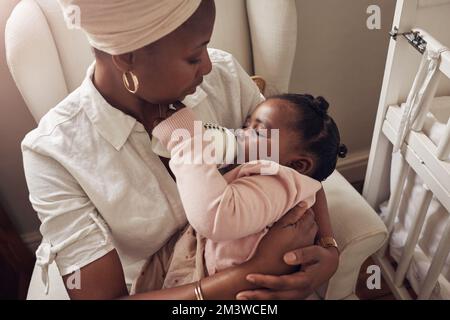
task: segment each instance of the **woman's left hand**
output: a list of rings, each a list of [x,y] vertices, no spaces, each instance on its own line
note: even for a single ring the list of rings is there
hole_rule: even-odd
[[[300,271],[292,274],[279,276],[256,274],[251,274],[247,276],[247,280],[264,289],[260,289],[242,292],[237,295],[237,300],[287,300],[304,299],[311,295],[312,293],[333,276],[337,269],[339,261],[339,256],[338,251],[334,248],[324,248],[320,246],[311,246],[288,253],[284,256],[285,262],[290,265],[303,265]]]

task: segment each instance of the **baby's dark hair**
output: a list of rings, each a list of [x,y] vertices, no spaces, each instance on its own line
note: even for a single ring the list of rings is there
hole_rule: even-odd
[[[310,176],[319,181],[323,181],[331,175],[335,169],[338,158],[345,158],[347,154],[347,150],[346,146],[340,143],[340,134],[335,122],[328,113],[329,103],[322,97],[315,98],[307,94],[283,94],[268,98],[287,101],[298,112],[298,116],[294,120],[294,128],[301,134],[302,145],[306,150],[316,161],[315,170]]]

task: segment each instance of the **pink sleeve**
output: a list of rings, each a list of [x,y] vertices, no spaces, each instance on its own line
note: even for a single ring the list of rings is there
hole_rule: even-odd
[[[200,120],[198,122],[200,125],[199,132],[195,132],[195,124],[196,120],[194,112],[186,107],[178,111],[155,127],[152,132],[152,136],[156,138],[160,141],[163,146],[167,148],[170,153],[179,143],[184,143],[194,137],[194,134],[202,134],[203,132]],[[185,139],[181,140],[179,138],[183,135]]]
[[[177,178],[177,183],[180,194],[189,222],[202,235],[214,241],[225,241],[242,238],[259,232],[279,219],[289,210],[302,201],[306,202],[309,208],[315,203],[315,194],[321,187],[320,183],[308,177],[300,175],[295,171],[282,166],[276,175],[267,176],[256,173],[260,168],[260,163],[256,164],[245,164],[238,169],[243,176],[239,177],[228,184],[214,166],[200,165],[170,165]]]
[[[278,166],[279,170],[276,175],[260,175],[262,167],[268,163],[267,161],[259,161],[245,164],[229,173],[237,176],[229,184],[218,170],[215,164],[206,164],[201,162],[202,152],[194,152],[193,144],[187,140],[180,142],[168,142],[167,135],[173,131],[173,127],[164,131],[166,136],[162,136],[162,131],[158,126],[153,133],[164,144],[169,147],[172,155],[170,166],[177,180],[177,185],[188,220],[195,230],[204,236],[214,241],[225,241],[237,239],[259,232],[276,221],[299,202],[306,201],[308,206],[312,206],[315,200],[315,194],[321,187],[320,183],[310,178],[299,174],[290,168]],[[172,123],[181,123],[181,119],[173,119],[178,113],[168,119]],[[185,119],[190,111],[180,115]],[[191,159],[191,163],[186,163],[185,159]],[[203,144],[204,149],[208,144]]]

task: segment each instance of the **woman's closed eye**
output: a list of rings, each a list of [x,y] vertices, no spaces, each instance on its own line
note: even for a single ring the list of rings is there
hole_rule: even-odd
[[[191,65],[196,65],[201,63],[202,61],[202,56],[201,52],[196,52],[196,53],[186,57],[186,61]]]
[[[201,63],[201,59],[190,59],[189,61],[188,59],[188,63],[192,65],[197,65]]]

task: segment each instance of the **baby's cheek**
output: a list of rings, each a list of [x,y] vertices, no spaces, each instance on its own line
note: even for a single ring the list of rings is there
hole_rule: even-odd
[[[268,160],[273,161],[278,163],[279,161],[280,156],[279,151],[279,141],[268,138],[263,138],[259,140],[260,159],[263,160]]]
[[[276,162],[278,162],[280,156],[279,154],[280,148],[278,136],[274,139],[273,137],[268,138],[268,137],[262,135],[258,136],[254,130],[245,130],[239,135],[237,135],[238,139],[238,143],[241,155],[241,160],[243,155],[245,155],[245,162],[248,162],[258,160],[270,160]]]
[[[258,160],[258,139],[254,137],[256,136],[251,135],[247,135],[245,138],[245,150],[246,162],[248,162]]]
[[[253,161],[258,159],[258,140],[256,135],[251,132],[253,130],[247,130],[237,137],[239,152],[238,158],[241,159],[241,163]]]
[[[272,143],[271,139],[261,135],[262,136],[251,137],[249,143],[251,145],[253,144],[255,150],[257,150],[256,155],[256,160],[272,160],[273,155],[272,152]]]
[[[271,160],[279,163],[280,161],[281,154],[280,153],[281,148],[280,144],[280,140],[277,138],[279,137],[275,138],[272,137],[270,141],[270,154]]]

